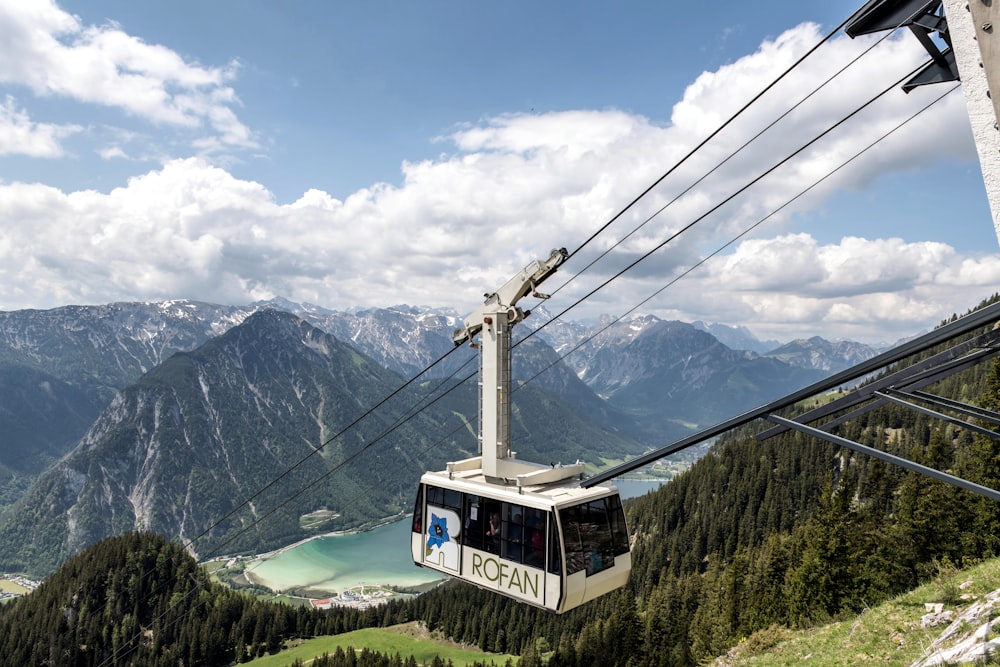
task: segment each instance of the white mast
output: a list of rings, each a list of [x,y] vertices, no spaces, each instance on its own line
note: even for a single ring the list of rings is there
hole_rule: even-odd
[[[846,21],[845,31],[850,37],[904,27],[910,30],[931,56],[931,61],[902,87],[907,92],[918,86],[960,80],[966,100],[967,111],[978,152],[985,187],[997,236],[1000,242],[1000,127],[1000,69],[996,66],[1000,51],[1000,25],[1000,7],[992,0],[870,0]]]
[[[537,298],[549,298],[537,291],[537,286],[556,271],[569,255],[565,249],[554,250],[546,260],[535,260],[513,277],[495,293],[487,294],[485,303],[465,319],[463,328],[457,330],[452,337],[457,346],[467,341],[480,348],[481,363],[480,368],[480,457],[447,464],[449,472],[481,468],[484,476],[500,481],[516,479],[519,485],[534,484],[569,478],[583,473],[583,465],[561,466],[544,466],[517,460],[511,449],[511,351],[512,327],[531,313],[516,306],[519,300],[529,294]],[[472,340],[481,333],[479,346]]]
[[[1000,243],[1000,132],[998,126],[1000,103],[1000,70],[997,66],[1000,50],[1000,4],[987,0],[944,0],[944,7],[948,22],[948,27],[966,101],[968,114],[980,161],[983,178],[997,236]]]

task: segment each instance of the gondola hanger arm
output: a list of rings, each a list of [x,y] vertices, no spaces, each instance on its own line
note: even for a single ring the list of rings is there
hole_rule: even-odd
[[[456,330],[453,335],[453,341],[456,346],[472,340],[482,329],[484,322],[489,324],[488,318],[494,313],[507,312],[508,321],[512,324],[524,319],[531,311],[526,312],[517,307],[517,303],[529,294],[536,298],[545,299],[549,296],[538,292],[538,286],[556,271],[558,267],[567,259],[568,253],[565,248],[553,249],[548,258],[533,261],[509,280],[495,292],[486,294],[485,303],[465,318],[463,327]]]

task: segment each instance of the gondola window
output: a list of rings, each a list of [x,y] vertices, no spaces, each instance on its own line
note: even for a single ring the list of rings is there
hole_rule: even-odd
[[[566,570],[568,575],[585,569],[589,576],[614,566],[615,556],[628,551],[627,533],[624,529],[623,512],[616,500],[612,501],[613,507],[609,508],[606,497],[592,502],[560,509],[560,514],[566,545]]]

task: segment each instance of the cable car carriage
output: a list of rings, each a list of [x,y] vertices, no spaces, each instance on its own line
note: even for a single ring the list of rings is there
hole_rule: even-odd
[[[505,487],[488,481],[478,466],[470,471],[462,468],[470,463],[465,461],[449,465],[446,471],[423,474],[414,511],[411,547],[414,563],[560,614],[626,584],[631,567],[628,533],[619,496],[614,487],[581,488],[578,484],[560,483]]]
[[[625,585],[631,569],[631,555],[624,513],[617,489],[612,486],[581,487],[584,464],[544,466],[515,459],[510,447],[511,401],[510,330],[528,315],[515,304],[529,292],[537,298],[547,298],[535,289],[568,257],[564,250],[555,250],[547,260],[533,262],[496,293],[488,295],[485,304],[468,317],[453,337],[457,346],[482,333],[480,361],[481,406],[480,437],[481,456],[447,464],[445,471],[425,473],[421,478],[413,514],[411,553],[415,563],[529,604],[561,613]]]

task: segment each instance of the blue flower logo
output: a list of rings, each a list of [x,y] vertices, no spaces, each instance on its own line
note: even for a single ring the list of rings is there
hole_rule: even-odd
[[[431,523],[428,532],[429,535],[427,543],[428,548],[436,546],[441,547],[444,542],[450,541],[447,525],[447,521],[446,517],[439,517],[432,513],[431,516]]]

